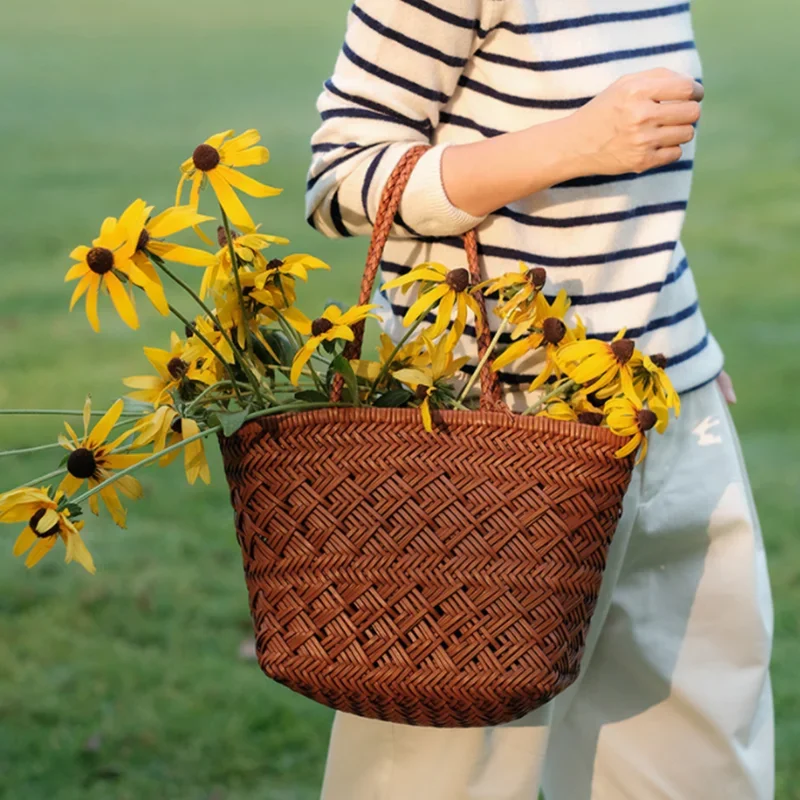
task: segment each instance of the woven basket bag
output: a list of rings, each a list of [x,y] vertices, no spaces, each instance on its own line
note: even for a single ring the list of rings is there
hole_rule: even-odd
[[[425,432],[417,409],[343,407],[289,413],[250,422],[234,435],[220,440],[242,554],[260,666],[274,680],[329,707],[359,715],[407,724],[442,727],[492,726],[519,718],[555,697],[576,679],[611,540],[631,474],[632,460],[613,457],[624,440],[601,428],[511,413],[503,404],[496,376],[487,366],[481,376],[481,411],[434,411],[435,433]],[[376,273],[408,176],[427,146],[417,146],[401,160],[386,186],[376,220],[359,302],[369,302]],[[475,231],[464,236],[472,281],[480,279]],[[352,359],[360,356],[363,328],[345,354]],[[488,330],[478,339],[481,353],[488,347]]]

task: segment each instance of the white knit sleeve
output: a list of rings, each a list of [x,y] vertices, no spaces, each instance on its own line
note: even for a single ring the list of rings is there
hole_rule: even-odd
[[[449,102],[465,67],[479,45],[482,28],[494,14],[499,0],[356,0],[349,13],[345,39],[333,72],[316,104],[322,121],[311,140],[312,154],[306,193],[306,215],[310,224],[330,238],[370,234],[384,185],[402,155],[415,144],[430,143],[443,107]],[[423,156],[411,176],[392,234],[396,236],[459,235],[482,221],[454,206],[446,196],[441,177],[441,158],[446,145],[438,145]]]

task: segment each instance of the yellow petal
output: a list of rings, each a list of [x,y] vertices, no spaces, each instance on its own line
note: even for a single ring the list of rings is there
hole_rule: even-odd
[[[126,512],[120,501],[112,484],[106,487],[100,491],[100,495],[110,513],[113,520],[119,527],[126,528]]]
[[[291,367],[290,380],[293,385],[297,385],[301,374],[304,367],[309,360],[321,340],[320,337],[314,337],[303,345],[296,354]]]
[[[200,213],[190,205],[177,205],[163,211],[151,220],[146,227],[149,234],[155,238],[164,238],[189,228],[214,219],[214,218]]]
[[[231,167],[244,167],[262,165],[269,161],[269,152],[266,147],[261,146],[242,151],[225,155],[223,160],[225,164]]]
[[[90,285],[86,297],[86,312],[88,321],[95,332],[99,332],[100,326],[97,308],[100,281],[93,281]]]
[[[13,556],[19,556],[25,552],[36,542],[37,538],[30,526],[26,526],[16,540],[13,549]]]
[[[432,417],[428,398],[426,397],[420,407],[420,410],[425,430],[429,432],[433,432]]]
[[[79,263],[73,264],[65,276],[64,282],[68,282],[84,276],[91,271],[85,261]]]
[[[152,241],[148,247],[151,252],[165,260],[192,266],[204,267],[208,267],[212,265],[216,262],[216,257],[209,252],[194,248],[187,247],[165,242],[160,242]]]
[[[451,290],[445,283],[426,292],[419,297],[406,313],[403,320],[404,325],[409,326],[418,318],[422,316],[443,297]]]
[[[232,186],[253,197],[260,198],[264,198],[278,195],[282,193],[282,189],[270,186],[262,183],[244,174],[221,164],[210,174],[220,176]]]
[[[99,276],[89,270],[83,277],[76,286],[71,298],[69,308],[70,312],[72,310],[77,302],[87,291],[93,283],[98,284],[99,282]]]
[[[105,274],[105,282],[114,305],[121,319],[131,328],[135,330],[139,328],[139,321],[134,307],[128,295],[119,279],[112,273]]]
[[[124,400],[118,399],[103,416],[93,429],[90,435],[87,445],[90,449],[97,449],[105,442],[112,428],[118,421],[122,413],[124,406]]]
[[[222,153],[228,154],[242,151],[255,145],[261,140],[261,136],[258,130],[250,128],[235,136],[223,144],[217,145]]]
[[[56,542],[57,536],[51,536],[46,538],[39,538],[36,543],[30,551],[25,562],[25,567],[32,568],[52,549]]]
[[[76,532],[72,532],[67,537],[65,563],[70,563],[74,560],[86,569],[91,574],[95,574],[96,570],[92,557],[79,534]]]
[[[228,182],[220,173],[221,167],[217,168],[207,173],[209,181],[220,203],[234,226],[250,230],[254,229],[254,223],[249,213]]]

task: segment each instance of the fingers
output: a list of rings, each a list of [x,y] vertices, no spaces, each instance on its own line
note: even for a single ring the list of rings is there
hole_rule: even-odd
[[[689,76],[666,69],[657,69],[643,74],[643,87],[651,99],[659,102],[664,101],[687,101],[700,102],[704,96],[704,87]]]
[[[664,166],[679,160],[682,156],[683,152],[680,146],[660,147],[655,154],[653,167],[657,167]]]
[[[695,133],[694,128],[690,125],[680,125],[678,126],[667,126],[659,128],[657,141],[659,147],[667,147],[685,144],[693,140]]]
[[[678,126],[695,124],[700,119],[701,109],[699,102],[689,101],[685,102],[669,103],[663,103],[657,106],[654,115],[656,122],[661,125],[670,126]]]
[[[728,404],[736,404],[737,399],[732,380],[726,372],[722,372],[717,379],[717,383],[722,393],[724,398]]]

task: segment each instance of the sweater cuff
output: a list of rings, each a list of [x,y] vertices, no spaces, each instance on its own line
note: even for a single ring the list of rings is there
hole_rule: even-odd
[[[488,215],[476,217],[454,206],[446,194],[443,184],[441,170],[442,153],[451,143],[444,143],[435,146],[425,153],[414,168],[402,198],[400,208],[401,217],[412,230],[421,235],[439,237],[461,235],[482,223]]]

